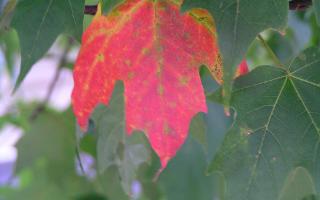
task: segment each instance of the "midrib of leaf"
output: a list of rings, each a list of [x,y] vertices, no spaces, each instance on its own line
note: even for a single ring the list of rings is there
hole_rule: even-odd
[[[219,19],[217,21],[218,23],[216,24],[220,24],[224,17],[225,13],[225,12],[227,9],[235,4],[236,4],[236,7],[234,19],[233,38],[233,42],[235,45],[237,40],[238,26],[238,21],[240,14],[240,0],[236,0],[236,2],[231,2],[230,5],[225,6],[225,8],[220,12],[223,13]],[[233,48],[231,53],[231,57],[235,57],[236,53],[236,48]],[[223,4],[223,2],[220,3]]]
[[[277,0],[272,0],[272,1],[276,8],[278,8],[279,7],[277,3]],[[279,19],[281,18],[281,15],[278,9],[276,9],[277,14]]]
[[[36,36],[34,40],[32,48],[30,52],[27,57],[28,61],[32,56],[31,56],[33,53],[35,48],[38,44],[39,37],[41,32],[42,27],[46,19],[52,5],[54,0],[50,0],[50,1],[46,10],[42,18],[41,22],[37,31]]]
[[[280,98],[287,83],[288,78],[286,77],[282,86],[275,101],[265,126],[264,129],[265,129],[260,143],[256,157],[255,163],[254,163],[253,167],[248,184],[247,188],[246,189],[247,196],[248,196],[255,177],[255,175],[257,168],[258,162],[259,162],[262,155],[262,150],[266,136],[268,133],[269,131],[271,135],[271,133],[269,130],[269,126],[271,121],[274,114],[274,112],[278,104]],[[254,134],[253,132],[252,134]]]

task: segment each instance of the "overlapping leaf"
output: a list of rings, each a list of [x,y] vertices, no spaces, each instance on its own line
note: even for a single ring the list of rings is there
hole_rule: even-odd
[[[231,84],[236,70],[236,66],[240,63],[245,54],[247,49],[258,33],[268,28],[274,28],[283,31],[287,24],[288,4],[288,0],[223,0],[225,1],[217,0],[185,0],[182,9],[187,10],[193,8],[203,8],[208,10],[214,17],[216,24],[219,42],[219,45],[223,59],[225,102],[228,103],[231,92]]]
[[[320,134],[320,108],[319,104],[320,98],[320,49],[312,48],[303,52],[294,60],[292,64],[284,69],[268,66],[258,67],[249,74],[236,80],[231,105],[237,110],[237,117],[234,127],[227,135],[223,145],[210,166],[209,171],[222,171],[227,179],[227,199],[238,200],[264,200],[277,199],[284,182],[290,171],[299,166],[306,168],[314,179],[317,191],[320,192],[320,158],[319,154]]]
[[[98,134],[97,149],[97,159],[99,172],[102,173],[110,167],[112,166],[116,166],[119,172],[123,189],[127,194],[131,194],[131,186],[136,177],[136,171],[141,164],[149,161],[149,150],[143,143],[143,139],[141,135],[135,134],[130,137],[126,137],[124,110],[124,106],[123,85],[119,84],[114,89],[112,100],[111,99],[108,107],[101,105],[96,108],[92,116],[93,121],[95,125],[95,128]]]
[[[183,143],[187,135],[191,119],[197,112],[207,112],[204,94],[197,68],[202,64],[214,67],[217,50],[214,34],[205,26],[197,21],[189,14],[180,14],[178,5],[170,1],[163,1],[129,0],[110,13],[107,17],[97,15],[84,35],[82,47],[74,69],[75,86],[73,93],[73,106],[80,125],[85,128],[91,112],[98,103],[108,104],[116,80],[123,80],[125,88],[126,129],[129,134],[134,130],[140,130],[145,132],[153,148],[159,156],[162,162],[162,167],[166,166],[167,162],[172,158]]]
[[[70,34],[79,39],[81,39],[83,18],[84,0],[19,0],[12,21],[12,27],[16,29],[20,38],[21,56],[21,70],[16,84],[16,88],[20,85],[24,78],[31,68],[33,64],[43,56],[48,50],[56,39],[59,34],[64,33]]]

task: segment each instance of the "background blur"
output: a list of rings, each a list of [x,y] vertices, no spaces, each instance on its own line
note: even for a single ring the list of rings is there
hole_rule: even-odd
[[[78,130],[70,106],[70,96],[73,85],[72,72],[73,64],[76,58],[79,47],[79,43],[64,35],[60,36],[45,56],[37,62],[17,92],[12,94],[13,87],[19,71],[20,60],[19,49],[19,43],[16,32],[5,26],[10,22],[11,14],[2,12],[7,0],[0,1],[1,20],[0,43],[0,199],[71,199],[101,199],[122,200],[129,199],[144,200],[149,199],[196,200],[218,200],[224,185],[222,177],[217,174],[210,176],[205,175],[206,166],[219,147],[225,133],[232,123],[232,118],[225,117],[222,106],[208,101],[209,113],[205,115],[207,140],[199,141],[190,136],[182,148],[161,175],[157,183],[152,183],[151,179],[159,167],[159,162],[154,153],[151,164],[144,164],[139,171],[137,179],[131,184],[130,198],[123,192],[116,168],[110,168],[103,174],[97,174],[96,169],[96,153],[95,136],[89,135],[84,137],[77,148]],[[290,11],[289,20],[289,26],[285,33],[279,33],[271,30],[265,31],[262,35],[283,63],[287,63],[304,48],[315,45],[319,47],[320,33],[311,9],[304,12]],[[255,40],[247,54],[248,65],[252,68],[261,65],[273,65],[272,60],[259,41]],[[202,74],[203,83],[207,93],[214,91],[218,86],[204,70]],[[90,23],[91,17],[86,15],[84,22],[84,28]],[[86,4],[96,4],[95,0],[89,0]]]

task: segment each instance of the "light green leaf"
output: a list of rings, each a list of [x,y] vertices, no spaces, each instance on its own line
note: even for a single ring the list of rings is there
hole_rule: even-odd
[[[0,42],[1,48],[3,51],[5,55],[6,62],[8,73],[9,71],[10,76],[13,76],[15,60],[16,60],[16,54],[19,50],[18,38],[16,33],[17,32],[12,29],[8,31],[1,31],[0,34]]]
[[[128,137],[125,130],[123,85],[117,84],[114,90],[112,99],[107,107],[101,105],[96,108],[92,116],[93,121],[97,132],[98,132],[97,151],[98,172],[102,173],[111,166],[117,166],[121,179],[121,183],[125,192],[128,194],[131,192],[131,185],[136,177],[136,172],[142,163],[148,162],[149,158],[149,150],[145,145],[146,141],[143,134],[134,133],[132,136]]]
[[[316,189],[320,192],[320,178],[319,174],[320,160],[319,148],[320,140],[320,103],[320,50],[315,48],[311,48],[301,53],[286,69],[269,66],[260,66],[247,75],[237,79],[232,95],[231,105],[235,108],[237,115],[233,128],[229,131],[221,148],[209,167],[209,172],[222,171],[227,181],[227,199],[238,200],[268,200],[278,198],[281,189],[289,172],[299,166],[306,168],[310,173],[315,181]]]
[[[298,167],[292,171],[287,178],[285,182],[285,184],[282,190],[280,195],[279,200],[303,200],[303,198],[317,194],[316,193],[315,188],[312,177],[306,169],[301,167]]]
[[[45,110],[31,123],[29,128],[17,144],[18,153],[18,157],[16,165],[16,175],[20,175],[29,172],[25,180],[19,176],[21,183],[18,188],[8,194],[8,199],[23,199],[27,200],[38,199],[70,199],[93,191],[93,186],[83,177],[76,175],[75,154],[75,147],[76,139],[74,135],[74,117],[70,110],[63,113],[56,113],[52,111]]]
[[[258,33],[268,28],[273,28],[282,31],[286,28],[288,11],[288,0],[223,0],[225,1],[217,0],[185,0],[182,6],[183,11],[197,7],[206,9],[213,15],[216,25],[218,36],[220,50],[222,54],[224,67],[224,91],[225,103],[228,105],[232,88],[232,82],[237,66],[245,56],[247,49]]]
[[[21,56],[21,70],[15,88],[17,89],[35,62],[39,60],[48,50],[56,39],[59,34],[64,33],[70,34],[79,40],[81,39],[83,20],[84,0],[20,0],[17,5],[12,22],[12,27],[16,29],[20,38]]]

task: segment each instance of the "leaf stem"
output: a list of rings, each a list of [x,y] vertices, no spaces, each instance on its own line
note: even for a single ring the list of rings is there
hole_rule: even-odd
[[[43,101],[34,109],[30,117],[29,118],[30,121],[34,121],[39,115],[40,114],[44,111],[46,106],[50,99],[55,88],[57,82],[60,77],[61,71],[67,61],[67,55],[68,55],[73,43],[73,39],[72,38],[68,38],[68,42],[66,45],[61,58],[60,57],[59,63],[55,72],[53,79],[50,84],[45,97]]]
[[[281,67],[279,68],[284,68],[284,66],[279,59],[275,54],[274,52],[264,39],[261,35],[262,34],[258,34],[258,39],[259,39],[261,43],[264,47],[271,57],[276,66]]]

